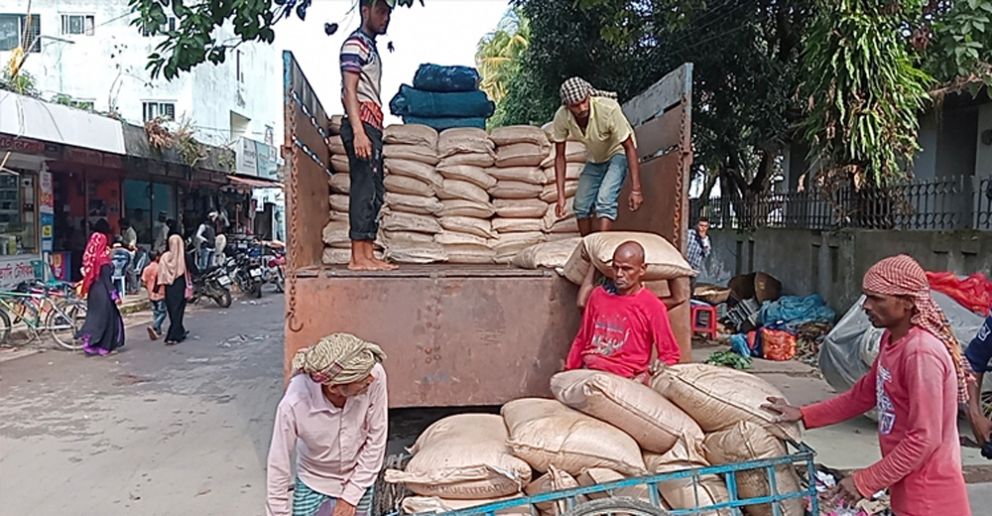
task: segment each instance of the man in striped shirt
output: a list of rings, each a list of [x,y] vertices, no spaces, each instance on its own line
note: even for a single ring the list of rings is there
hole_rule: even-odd
[[[350,270],[391,270],[397,267],[374,256],[374,243],[378,230],[379,214],[384,200],[383,167],[383,114],[380,96],[382,64],[376,45],[376,37],[386,33],[395,0],[360,0],[361,26],[346,39],[341,48],[340,63],[342,74],[342,96],[346,117],[342,125],[341,134],[349,160],[351,186],[349,212],[351,248]]]

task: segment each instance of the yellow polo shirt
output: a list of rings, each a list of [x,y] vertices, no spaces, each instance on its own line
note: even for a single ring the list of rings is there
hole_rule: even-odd
[[[571,113],[565,106],[560,107],[555,116],[550,130],[549,139],[554,143],[561,143],[570,140],[579,141],[586,145],[587,161],[598,164],[605,163],[615,155],[625,153],[621,144],[629,138],[634,137],[633,129],[623,113],[620,104],[615,100],[603,97],[591,97],[589,121],[585,131],[582,130]]]

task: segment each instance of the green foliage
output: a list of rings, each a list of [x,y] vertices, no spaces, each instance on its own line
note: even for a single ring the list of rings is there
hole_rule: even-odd
[[[803,89],[809,100],[809,108],[804,124],[805,136],[811,145],[810,162],[816,164],[822,180],[829,184],[845,184],[852,179],[857,187],[865,183],[878,186],[905,176],[917,151],[918,114],[923,107],[931,79],[926,73],[915,67],[900,29],[905,13],[888,5],[880,7],[872,0],[824,0],[820,5],[809,34],[805,54],[807,78]]]
[[[511,78],[519,73],[520,63],[520,57],[529,45],[530,35],[529,23],[526,18],[521,17],[518,10],[511,9],[506,14],[495,30],[489,33],[480,40],[476,54],[476,65],[482,77],[481,88],[498,104],[506,95],[507,85]]]
[[[970,85],[975,88],[992,83],[992,0],[962,0],[954,2],[938,3],[932,12],[924,10],[921,21],[914,32],[914,43],[923,52],[923,66],[941,83],[952,87]],[[973,89],[973,95],[978,91]]]
[[[37,97],[39,93],[36,88],[33,76],[25,70],[20,70],[16,76],[11,76],[9,69],[6,66],[0,74],[0,89],[11,91],[23,95]]]

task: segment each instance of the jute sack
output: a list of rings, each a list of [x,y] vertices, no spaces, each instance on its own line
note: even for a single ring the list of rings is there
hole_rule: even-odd
[[[322,263],[326,265],[341,265],[346,264],[350,261],[351,255],[350,249],[342,249],[329,247],[325,247],[322,254]]]
[[[644,247],[647,271],[643,278],[645,281],[666,280],[682,277],[692,276],[696,274],[679,251],[665,238],[654,233],[634,232],[621,232],[602,232],[589,235],[583,240],[583,244],[573,254],[565,268],[565,276],[574,283],[581,284],[590,264],[608,277],[612,277],[612,257],[617,247],[627,241],[636,241]]]
[[[384,158],[389,159],[405,160],[423,163],[432,166],[436,165],[439,161],[434,148],[417,145],[385,145],[383,148],[383,154]]]
[[[698,486],[694,486],[692,477],[658,483],[658,487],[664,501],[673,509],[691,509],[710,506],[730,500],[725,482],[718,475],[706,475],[699,478]],[[661,474],[708,466],[699,442],[689,443],[681,440],[664,455],[645,453],[644,460],[650,474]],[[730,510],[718,510],[699,514],[703,516],[731,516]]]
[[[501,217],[508,218],[533,218],[542,217],[547,213],[548,205],[538,199],[498,199],[493,202],[497,214]]]
[[[490,239],[477,236],[478,235],[455,231],[446,230],[434,236],[434,241],[439,244],[446,246],[472,246],[485,248],[490,250]]]
[[[585,145],[580,142],[572,141],[568,141],[566,144],[566,163],[573,163],[584,164],[587,159]],[[553,167],[556,156],[556,145],[552,144],[550,153],[540,167],[543,168]]]
[[[566,165],[565,172],[566,180],[573,180],[577,181],[580,177],[586,165],[579,163],[570,163]],[[544,175],[546,184],[553,184],[556,180],[556,173],[554,167],[543,168],[542,172]]]
[[[511,167],[505,168],[495,167],[491,167],[485,170],[492,177],[500,181],[512,181],[542,186],[548,183],[547,179],[544,173],[540,168],[530,167]]]
[[[798,442],[802,439],[798,424],[774,423],[775,415],[761,407],[769,397],[785,397],[780,390],[757,376],[742,371],[706,364],[680,364],[665,368],[652,379],[653,388],[689,414],[705,432],[715,432],[729,428],[742,421],[749,421],[769,429],[778,436],[786,436]]]
[[[516,254],[512,261],[513,266],[525,269],[532,269],[545,268],[554,269],[562,267],[576,246],[582,240],[579,238],[571,238],[553,242],[541,243],[527,247]]]
[[[581,239],[581,236],[578,232],[577,228],[573,228],[571,232],[547,233],[545,235],[545,241],[548,242],[559,242],[557,241],[576,239],[576,238]],[[563,266],[558,268],[558,270],[562,270]],[[573,219],[573,225],[575,222]],[[652,283],[650,282],[645,285]]]
[[[350,247],[349,230],[349,222],[331,221],[322,229],[322,241],[325,245],[333,247]]]
[[[551,203],[557,202],[558,196],[556,184],[549,184],[544,186],[540,194],[539,198],[543,201]],[[574,197],[577,191],[579,180],[566,180],[565,185],[565,197],[568,199]]]
[[[646,470],[637,444],[631,437],[615,427],[562,405],[556,400],[526,398],[509,402],[502,407],[501,412],[509,430],[509,446],[515,455],[525,460],[539,472],[546,472],[553,466],[575,476],[587,468],[605,467],[630,475],[644,474]]]
[[[458,154],[443,158],[439,163],[439,167],[457,166],[461,165],[474,166],[484,168],[492,167],[496,161],[493,153],[465,153],[463,154]]]
[[[329,180],[329,185],[332,193],[348,194],[350,191],[350,174],[346,173],[334,173]]]
[[[466,181],[448,179],[444,179],[442,188],[437,191],[437,196],[443,200],[448,200],[461,199],[485,203],[489,203],[489,195],[485,190],[476,185]]]
[[[549,229],[544,230],[548,235],[548,241],[558,238],[570,238],[576,236],[580,236],[578,229],[578,223],[576,217],[573,216],[557,222]]]
[[[585,471],[578,476],[576,480],[581,487],[585,487],[610,483],[623,480],[627,477],[615,471],[605,468],[592,468]],[[617,497],[625,497],[648,501],[651,499],[647,485],[638,485],[635,486],[613,490],[612,496]],[[601,499],[610,497],[612,495],[604,491],[587,495],[591,499]]]
[[[490,264],[494,262],[495,256],[495,252],[487,245],[465,244],[443,245],[449,263],[464,264]]]
[[[336,173],[349,173],[350,167],[349,160],[347,156],[342,154],[343,155],[332,155],[330,159],[332,171]]]
[[[542,191],[542,187],[538,185],[514,181],[498,181],[495,187],[489,189],[489,193],[495,199],[533,199],[538,197]]]
[[[410,496],[403,499],[401,507],[405,514],[437,513],[446,513],[480,506],[498,502],[502,502],[519,498],[521,496],[514,496],[492,499],[468,500],[456,500],[433,497],[424,497]],[[500,516],[531,516],[530,505],[523,504],[518,507],[500,510],[493,513]]]
[[[543,233],[539,232],[529,232],[525,233],[506,233],[501,235],[490,243],[496,254],[495,263],[509,264],[518,252],[533,245],[543,242],[545,238]]]
[[[496,166],[501,168],[514,167],[539,167],[546,157],[548,152],[548,148],[537,145],[526,143],[518,143],[497,148],[496,155]]]
[[[385,127],[383,138],[384,143],[388,145],[394,144],[407,145],[415,145],[435,149],[437,145],[438,135],[437,131],[430,127],[416,124],[403,125],[398,124]]]
[[[513,233],[539,232],[543,230],[543,218],[507,218],[497,217],[492,220],[492,227],[498,234]]]
[[[411,195],[416,195],[428,197],[433,197],[435,191],[433,187],[425,182],[411,177],[394,175],[387,175],[384,179],[384,185],[387,192]]]
[[[513,126],[505,126],[494,129],[490,134],[490,138],[497,147],[506,146],[519,143],[527,143],[546,148],[551,145],[545,133],[540,127],[525,125],[517,125]]]
[[[560,221],[575,217],[573,203],[574,205],[574,198],[567,200],[565,206],[565,216],[560,218],[557,215],[557,203],[548,204],[547,203],[543,221],[544,225],[544,230],[550,232],[556,224]]]
[[[536,479],[526,486],[524,492],[529,496],[531,496],[579,487],[579,484],[573,476],[552,466],[547,473]],[[534,504],[542,516],[558,516],[566,514],[568,508],[565,500]],[[579,503],[585,501],[585,496],[576,497],[576,502]]]
[[[410,177],[424,182],[436,189],[440,189],[443,185],[443,177],[435,171],[434,166],[414,161],[391,159],[387,158],[385,161],[385,167],[388,174],[393,175]]]
[[[401,231],[381,231],[381,235],[383,240],[387,246],[395,242],[401,245],[424,244],[429,244],[434,243],[435,236],[427,233],[421,233]]]
[[[459,414],[442,419],[429,426],[418,438],[410,450],[412,457],[403,471],[389,469],[385,473],[385,481],[391,483],[403,483],[411,491],[419,495],[464,500],[475,500],[496,498],[519,494],[530,481],[532,474],[530,466],[522,460],[514,456],[507,445],[507,428],[502,418],[492,414]]]
[[[442,208],[438,214],[443,217],[450,216],[463,216],[481,218],[487,218],[491,217],[496,213],[493,205],[488,202],[482,202],[460,199],[454,199],[450,200],[441,200]]]
[[[748,421],[742,421],[727,429],[707,435],[704,442],[704,449],[707,460],[714,465],[720,465],[783,457],[787,455],[787,449],[783,442],[760,426]],[[765,467],[759,469],[740,471],[735,475],[740,499],[764,497],[772,495]],[[775,483],[778,494],[798,492],[801,488],[800,480],[791,464],[776,467]],[[791,499],[778,503],[781,516],[804,516],[805,510],[803,499]],[[772,504],[743,507],[744,512],[749,516],[774,516]]]
[[[329,196],[329,205],[333,211],[344,212],[348,212],[350,204],[350,196],[346,194],[333,194]]]
[[[468,182],[476,185],[485,190],[487,190],[496,185],[496,179],[489,175],[484,168],[467,165],[455,165],[453,166],[444,166],[438,168],[438,173],[446,179],[458,180]]]
[[[439,157],[444,158],[458,154],[486,154],[493,155],[495,145],[484,130],[476,128],[454,128],[443,131],[439,136],[437,147]]]
[[[332,155],[346,155],[346,150],[343,141],[340,135],[333,135],[327,138],[327,142],[329,150]]]
[[[613,425],[629,434],[643,450],[656,453],[664,453],[671,449],[679,439],[701,442],[704,435],[698,424],[684,412],[658,393],[642,383],[605,372],[581,369],[557,373],[551,380],[551,389],[556,399],[565,405]]]
[[[446,230],[470,234],[483,238],[494,238],[498,235],[494,231],[492,224],[489,219],[483,219],[468,217],[441,217],[439,220],[440,226]]]
[[[384,205],[391,211],[398,211],[423,215],[436,215],[442,208],[440,201],[436,198],[432,196],[409,195],[389,192],[385,194]]]
[[[330,221],[349,222],[349,213],[332,210],[331,209],[329,219]]]
[[[334,115],[329,118],[328,123],[328,130],[329,134],[334,135],[341,135],[341,127],[343,120],[343,115]]]
[[[435,243],[421,243],[407,242],[402,241],[393,241],[388,244],[385,251],[384,256],[392,260],[397,263],[412,264],[427,264],[447,261],[447,256],[443,246]]]
[[[435,234],[439,233],[443,230],[434,217],[402,212],[396,212],[390,211],[383,216],[380,226],[383,231],[396,232],[404,231],[431,234]]]

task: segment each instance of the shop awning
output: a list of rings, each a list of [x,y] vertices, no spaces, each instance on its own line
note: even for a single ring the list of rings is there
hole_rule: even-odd
[[[252,188],[283,188],[283,183],[266,180],[233,175],[229,175],[229,179],[232,185],[244,186]]]

